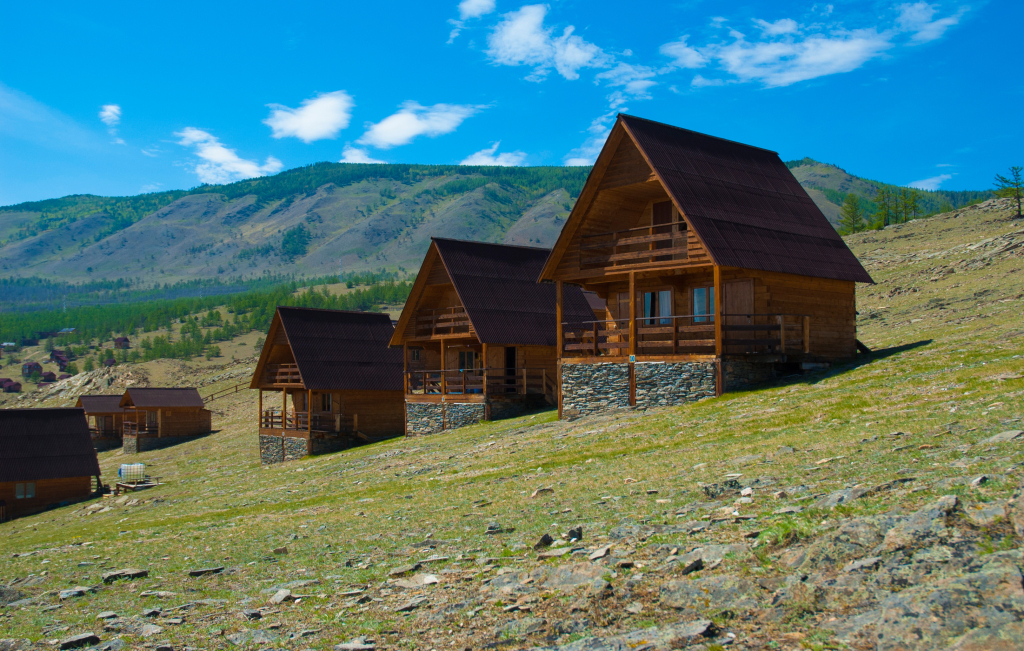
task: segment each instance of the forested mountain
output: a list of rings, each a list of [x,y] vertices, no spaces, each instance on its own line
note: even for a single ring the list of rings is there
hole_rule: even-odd
[[[113,198],[79,195],[0,208],[0,277],[25,300],[53,303],[65,283],[88,284],[98,292],[111,283],[117,284],[116,293],[172,285],[183,295],[236,292],[268,277],[328,276],[342,271],[387,270],[405,272],[416,270],[432,236],[543,246],[552,245],[589,173],[588,167],[493,167],[319,163],[269,176],[219,186],[205,185],[189,190]],[[837,224],[839,207],[848,192],[860,196],[869,212],[874,211],[873,197],[882,183],[858,178],[834,166],[804,159],[787,163],[829,219]],[[990,197],[990,192],[922,192],[922,215]]]

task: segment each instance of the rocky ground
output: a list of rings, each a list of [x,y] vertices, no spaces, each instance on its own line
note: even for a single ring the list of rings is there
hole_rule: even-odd
[[[1022,648],[1024,612],[1024,388],[1020,228],[999,201],[972,210],[849,238],[879,284],[860,288],[860,337],[876,352],[822,373],[781,378],[771,386],[678,408],[613,414],[560,423],[549,412],[418,439],[396,440],[262,469],[257,461],[254,398],[243,393],[213,403],[217,435],[173,448],[137,455],[164,484],[142,493],[98,499],[0,525],[0,637],[0,650],[57,648],[238,649],[562,649],[568,650],[753,649],[994,650]],[[234,385],[252,366],[242,359],[215,369],[178,365],[173,372],[211,390]],[[126,457],[110,451],[99,455],[105,477]],[[38,404],[66,402],[68,391]]]

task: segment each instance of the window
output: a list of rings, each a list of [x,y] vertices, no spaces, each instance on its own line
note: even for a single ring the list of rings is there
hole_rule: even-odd
[[[332,412],[332,394],[328,393],[323,393],[325,394],[321,394],[321,411],[326,412]]]
[[[664,318],[672,315],[672,290],[658,290],[660,291],[646,292],[643,295],[643,316],[646,320],[644,325],[650,325],[659,324],[666,325],[671,324],[671,319]],[[658,319],[652,317],[663,317]]]
[[[714,287],[699,287],[693,289],[693,309],[692,313],[696,317],[692,320],[696,323],[713,322],[714,320],[715,302]]]
[[[420,361],[421,357],[421,350],[423,349],[417,348],[411,348],[410,351],[410,361]]]
[[[475,366],[475,351],[459,351],[459,370],[472,370]]]
[[[35,483],[17,483],[15,489],[16,499],[31,499],[35,497]]]

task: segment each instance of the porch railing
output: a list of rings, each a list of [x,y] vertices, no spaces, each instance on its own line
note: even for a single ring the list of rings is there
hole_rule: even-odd
[[[140,423],[136,423],[132,421],[125,420],[123,424],[123,431],[125,435],[136,436],[146,434],[158,434],[159,427],[158,424],[154,424],[150,425],[144,422]]]
[[[810,353],[810,317],[806,315],[760,314],[722,314],[722,351],[727,354],[786,354],[792,352]],[[636,318],[636,350],[638,355],[683,354],[715,354],[715,325],[713,316],[702,314]],[[591,321],[571,324],[563,323],[563,356],[592,356],[625,355],[630,348],[629,319]]]
[[[120,436],[121,432],[113,428],[102,428],[90,427],[89,430],[91,438],[104,438],[116,436]]]
[[[283,411],[279,409],[264,409],[260,418],[260,429],[306,430],[320,432],[349,432],[353,430],[353,418],[344,414],[316,413],[311,414],[307,411]]]
[[[550,397],[556,395],[555,379],[546,368],[516,368],[494,367],[496,368],[450,370],[415,370],[406,372],[406,392],[410,394],[431,395],[460,395],[543,394]]]
[[[686,221],[677,221],[669,223],[583,236],[580,243],[579,262],[581,268],[588,268],[634,266],[663,261],[685,259],[688,254]]]
[[[426,310],[418,311],[415,318],[415,336],[420,337],[459,334],[469,334],[471,330],[471,325],[467,314],[462,306],[456,307]]]
[[[302,382],[297,365],[293,363],[291,364],[268,364],[265,371],[265,382],[272,384],[301,384]]]

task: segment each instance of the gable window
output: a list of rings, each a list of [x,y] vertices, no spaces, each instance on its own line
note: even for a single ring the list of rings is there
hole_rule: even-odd
[[[421,350],[423,349],[417,348],[410,348],[410,361],[420,361],[421,357]]]
[[[15,492],[16,499],[31,499],[35,497],[35,484],[30,482],[31,483],[16,483]]]
[[[708,287],[698,287],[693,289],[693,314],[695,323],[714,322],[714,311],[715,299],[714,286]]]
[[[672,290],[657,290],[659,291],[645,292],[643,295],[643,317],[645,320],[645,325],[653,325],[658,324],[667,325],[671,323],[671,319],[666,318],[672,316]]]
[[[459,351],[459,370],[470,370],[475,368],[475,351]]]
[[[332,399],[332,394],[328,393],[323,393],[325,394],[321,394],[321,411],[326,412],[331,412],[333,404]]]

